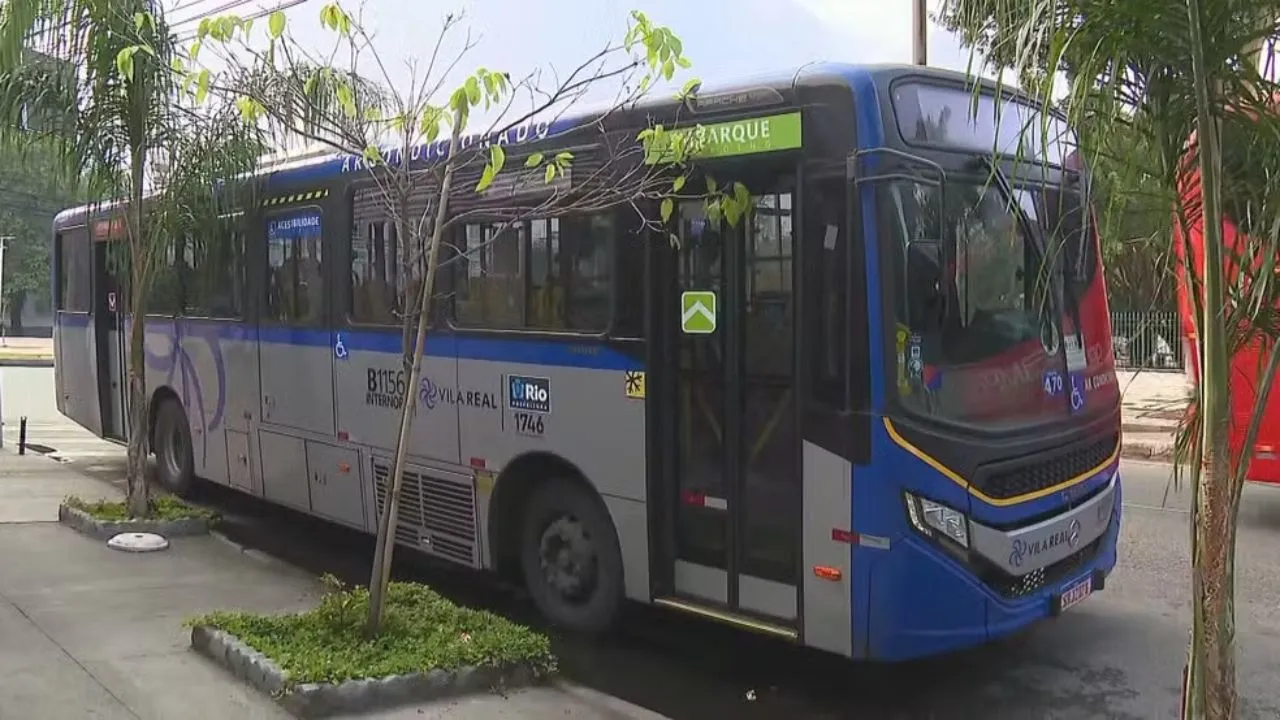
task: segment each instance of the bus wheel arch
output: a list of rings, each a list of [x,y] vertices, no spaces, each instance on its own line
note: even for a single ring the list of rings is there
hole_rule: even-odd
[[[148,415],[150,449],[155,455],[155,478],[164,489],[181,497],[189,496],[194,490],[197,480],[194,471],[194,446],[185,408],[175,392],[167,387],[161,387],[153,394]]]
[[[508,465],[497,478],[488,515],[495,567],[505,578],[523,581],[539,610],[555,624],[566,629],[588,633],[604,632],[613,624],[625,596],[620,540],[610,512],[598,492],[575,465],[555,454],[532,452],[517,458]],[[539,542],[551,528],[535,529],[529,526],[534,523],[548,524],[547,518],[564,518],[563,528],[571,533],[580,533],[590,546],[592,593],[581,604],[574,604],[553,596],[538,569],[541,549]]]

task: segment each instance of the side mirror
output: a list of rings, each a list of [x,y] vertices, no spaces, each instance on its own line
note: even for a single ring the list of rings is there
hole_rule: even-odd
[[[945,267],[946,258],[939,243],[917,241],[909,244],[907,250],[907,294],[908,310],[911,326],[920,330],[940,328],[946,318],[947,300],[946,282],[948,274]]]

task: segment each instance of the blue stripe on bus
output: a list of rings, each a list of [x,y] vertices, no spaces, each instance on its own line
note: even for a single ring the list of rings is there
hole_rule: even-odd
[[[643,369],[644,363],[639,359],[618,351],[593,338],[579,340],[551,340],[535,337],[523,338],[507,336],[483,337],[459,335],[451,331],[437,331],[428,335],[427,355],[485,361],[622,371]],[[172,337],[177,332],[184,336],[199,336],[211,334],[221,340],[246,341],[256,336],[260,343],[304,347],[332,347],[339,335],[348,351],[396,354],[401,351],[401,334],[399,330],[345,329],[340,330],[254,326],[236,322],[185,319],[177,320],[150,319],[148,323],[148,333]],[[90,317],[82,314],[58,313],[59,327],[81,328],[90,326]]]

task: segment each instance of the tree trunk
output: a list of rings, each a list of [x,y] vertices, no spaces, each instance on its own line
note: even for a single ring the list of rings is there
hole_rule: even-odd
[[[149,433],[144,351],[146,307],[150,258],[149,248],[145,242],[143,223],[143,174],[145,158],[141,152],[134,152],[133,157],[132,172],[131,202],[127,212],[132,216],[129,221],[130,275],[128,318],[130,322],[127,365],[127,396],[129,424],[127,451],[127,511],[131,518],[146,517],[149,513],[149,491],[146,474]]]
[[[1200,388],[1202,445],[1207,461],[1207,474],[1197,466],[1192,468],[1194,499],[1191,546],[1193,622],[1182,708],[1185,720],[1233,720],[1236,715],[1234,648],[1234,586],[1233,563],[1236,516],[1228,439],[1229,405],[1228,331],[1224,314],[1225,298],[1222,238],[1220,129],[1212,105],[1221,95],[1207,63],[1201,0],[1187,0],[1197,111],[1197,150],[1200,174],[1204,236],[1203,305],[1203,349]]]
[[[401,489],[413,419],[416,414],[418,388],[420,381],[439,250],[448,210],[448,204],[455,167],[455,157],[461,132],[462,122],[455,122],[443,175],[421,291],[416,301],[417,324],[411,349],[413,361],[404,392],[396,451],[388,489],[379,522],[370,587],[370,604],[365,635],[373,638],[381,632],[385,613],[385,600],[390,578]],[[403,227],[405,208],[400,208],[399,221]],[[407,153],[402,156],[406,172],[409,158]]]

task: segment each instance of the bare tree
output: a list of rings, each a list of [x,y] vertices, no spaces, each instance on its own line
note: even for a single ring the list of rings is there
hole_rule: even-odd
[[[215,78],[207,69],[192,76],[194,82],[234,96],[245,115],[287,136],[301,137],[345,154],[374,181],[375,195],[393,224],[402,247],[396,303],[402,324],[402,383],[396,382],[400,419],[394,462],[378,524],[367,633],[372,636],[381,630],[403,476],[422,374],[422,362],[437,273],[445,266],[484,251],[515,234],[504,231],[528,218],[630,206],[642,227],[664,228],[679,197],[704,198],[713,212],[735,223],[744,215],[750,198],[742,185],[720,189],[709,179],[709,193],[686,193],[686,177],[704,139],[698,130],[671,131],[656,125],[637,131],[618,120],[619,111],[633,106],[656,84],[691,66],[675,33],[632,11],[622,42],[607,44],[567,74],[547,82],[539,71],[515,79],[508,73],[479,68],[454,89],[444,87],[476,42],[468,33],[462,51],[446,60],[444,41],[461,26],[462,16],[449,14],[427,62],[409,61],[409,82],[397,84],[361,20],[333,2],[320,11],[321,24],[333,33],[334,47],[324,55],[308,51],[293,39],[282,12],[268,16],[266,49],[251,46],[251,24],[236,18],[209,19],[198,29],[194,56],[208,39],[235,51],[224,54],[231,68]],[[483,196],[483,216],[500,218],[496,231],[479,246],[460,248],[444,263],[439,259],[447,230],[482,213],[468,197]],[[612,103],[579,122],[566,121],[565,113],[591,89],[611,82],[618,86]],[[489,113],[482,131],[467,135],[471,121],[481,113]],[[553,134],[560,152],[536,151]],[[522,161],[507,165],[508,151],[524,154]],[[371,67],[370,79],[358,70]]]

